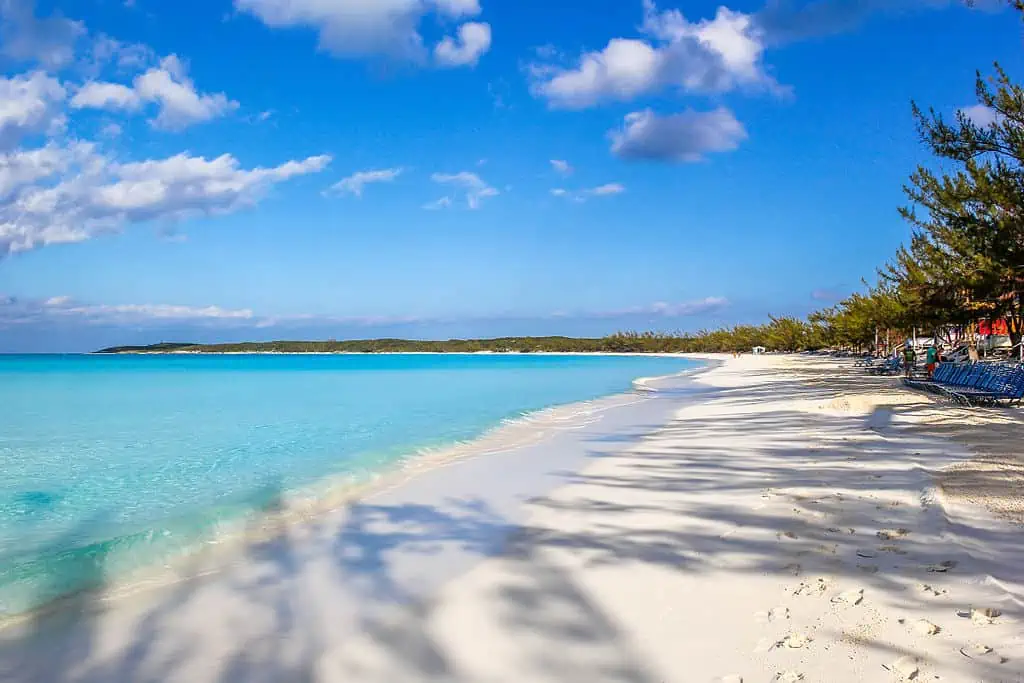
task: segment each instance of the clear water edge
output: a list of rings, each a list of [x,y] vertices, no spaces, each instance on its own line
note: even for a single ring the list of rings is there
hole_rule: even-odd
[[[577,401],[515,411],[513,415],[472,430],[462,438],[453,440],[442,436],[414,447],[402,446],[362,454],[362,459],[349,463],[349,471],[322,474],[303,486],[288,488],[268,487],[262,492],[247,492],[237,504],[205,509],[198,518],[175,520],[159,530],[146,529],[135,534],[118,536],[81,548],[58,549],[55,555],[17,563],[13,577],[11,563],[0,565],[0,628],[47,609],[56,608],[79,593],[103,587],[105,596],[114,599],[129,595],[156,583],[181,580],[178,570],[184,559],[194,559],[198,554],[231,553],[236,548],[275,535],[284,526],[304,521],[394,486],[423,471],[469,457],[479,457],[535,443],[554,435],[562,425],[577,429],[589,411],[605,409],[597,406],[598,399],[634,394],[640,401],[645,393],[657,391],[647,382],[700,370],[702,365],[676,356],[664,356],[666,360],[678,361],[685,369],[647,377],[634,377],[619,391]],[[71,564],[73,578],[55,581],[53,591],[38,591],[27,600],[11,600],[10,588],[37,572],[53,569],[33,565],[54,561]]]

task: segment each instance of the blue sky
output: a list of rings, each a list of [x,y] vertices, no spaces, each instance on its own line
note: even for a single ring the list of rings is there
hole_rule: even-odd
[[[110,344],[184,340],[486,336],[512,334],[596,335],[623,329],[694,330],[705,326],[763,321],[768,314],[805,314],[856,288],[909,234],[897,213],[903,183],[917,163],[930,163],[909,117],[911,99],[949,114],[974,105],[974,72],[998,59],[1014,76],[1021,73],[1021,24],[999,1],[972,10],[953,0],[785,0],[685,3],[477,0],[82,0],[69,2],[0,1],[0,351],[79,351]]]

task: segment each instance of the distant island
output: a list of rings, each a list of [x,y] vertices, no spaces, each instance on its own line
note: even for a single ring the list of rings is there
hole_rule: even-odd
[[[288,353],[540,353],[673,353],[748,352],[756,346],[775,351],[796,351],[820,349],[831,345],[827,330],[819,324],[786,317],[771,317],[769,324],[758,326],[741,325],[725,329],[699,331],[695,333],[622,332],[598,338],[578,338],[559,336],[434,340],[387,339],[307,341],[282,341],[206,344],[167,342],[152,345],[111,347],[94,352],[100,354],[145,354],[192,353],[201,354]]]
[[[311,353],[476,353],[484,352],[503,353],[614,352],[663,352],[680,350],[668,341],[677,338],[660,335],[632,335],[626,334],[603,338],[539,337],[513,337],[489,339],[457,339],[438,341],[395,339],[249,342],[220,344],[164,343],[142,346],[121,346],[101,349],[98,354],[245,353],[280,353],[284,354]]]

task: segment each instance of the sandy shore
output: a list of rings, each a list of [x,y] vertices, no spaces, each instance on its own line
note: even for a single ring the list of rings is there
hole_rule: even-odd
[[[1024,533],[1013,521],[1020,512],[1019,421],[1007,411],[964,411],[903,390],[891,379],[865,377],[845,363],[805,357],[747,357],[700,375],[697,388],[665,386],[657,397],[618,405],[537,444],[425,471],[400,486],[314,523],[290,527],[227,566],[197,566],[194,577],[128,598],[79,600],[61,611],[0,632],[0,681],[323,681],[389,683],[408,681],[629,681],[1003,681],[1024,681]]]

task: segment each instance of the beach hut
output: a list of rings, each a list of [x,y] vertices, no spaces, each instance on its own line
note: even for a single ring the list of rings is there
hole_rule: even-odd
[[[755,355],[762,355],[766,352],[766,348],[762,346],[753,347],[752,352]]]

